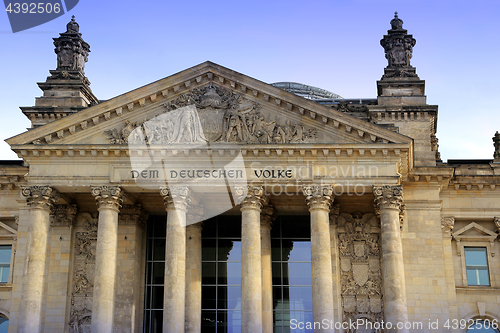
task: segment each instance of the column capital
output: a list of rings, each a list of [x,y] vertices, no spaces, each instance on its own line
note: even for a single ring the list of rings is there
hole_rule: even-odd
[[[272,224],[276,218],[276,212],[273,205],[269,203],[268,204],[264,204],[261,211],[261,216],[260,220],[261,222],[261,228],[266,228],[271,229],[272,225]]]
[[[54,216],[51,221],[51,226],[73,226],[75,222],[75,218],[77,211],[77,204],[72,204],[70,205],[54,205],[52,212]]]
[[[144,229],[148,217],[148,213],[144,210],[140,204],[135,205],[123,205],[119,213],[118,222],[121,225],[134,225]]]
[[[321,209],[329,211],[333,202],[334,198],[333,190],[333,186],[329,185],[303,185],[302,188],[303,193],[306,197],[306,202],[309,207],[309,210]]]
[[[403,193],[403,189],[402,185],[385,185],[381,186],[373,186],[373,191],[375,198],[374,200],[376,212],[378,216],[380,210],[385,209],[395,209],[402,213]]]
[[[262,186],[245,185],[247,186],[235,186],[235,193],[239,201],[241,206],[241,210],[248,209],[252,209],[259,210],[261,209],[265,199],[264,194],[264,190]]]
[[[31,208],[48,210],[50,211],[55,203],[60,200],[60,195],[58,191],[53,188],[49,186],[35,185],[31,186],[21,186],[22,194],[27,200],[27,205]]]
[[[446,217],[444,216],[442,217],[441,218],[441,224],[442,230],[445,235],[449,237],[451,237],[451,233],[454,227],[455,219],[455,218],[450,216]]]
[[[98,210],[102,208],[109,209],[113,209],[119,211],[121,204],[125,198],[123,190],[119,186],[101,185],[99,186],[91,186],[91,194],[95,197],[96,203],[98,206]]]
[[[178,209],[187,210],[192,199],[189,187],[185,185],[174,185],[172,186],[160,187],[160,193],[163,197],[164,203],[166,210],[173,209]]]

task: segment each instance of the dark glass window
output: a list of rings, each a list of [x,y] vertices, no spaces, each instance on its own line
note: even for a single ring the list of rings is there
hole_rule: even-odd
[[[241,332],[241,216],[218,216],[204,222],[202,234],[202,325],[201,329],[203,333],[213,332],[234,333]]]
[[[148,221],[147,229],[146,264],[145,300],[144,321],[144,332],[151,333],[162,333],[163,313],[164,285],[165,267],[165,252],[166,230],[166,216],[151,216]]]
[[[487,252],[485,247],[464,247],[468,286],[490,286],[489,276],[487,256]]]
[[[313,322],[312,309],[312,286],[311,263],[310,222],[310,216],[279,216],[273,224],[271,235],[272,255],[273,291],[274,313],[274,332],[290,332],[290,320],[295,319],[299,322]],[[305,330],[295,330],[292,332],[305,332]]]

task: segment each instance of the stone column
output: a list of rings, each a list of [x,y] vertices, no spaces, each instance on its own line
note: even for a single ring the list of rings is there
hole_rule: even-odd
[[[145,253],[145,247],[143,241],[143,237],[148,214],[143,210],[141,204],[135,205],[123,205],[120,210],[118,224],[118,232],[117,255],[118,264],[116,270],[115,297],[115,317],[114,330],[118,332],[137,332],[140,330],[143,314],[144,302],[141,291],[144,282],[144,278],[141,274]]]
[[[187,226],[186,231],[186,285],[185,322],[186,333],[201,333],[201,300],[202,256],[202,222],[198,222]]]
[[[236,187],[236,194],[241,201],[242,223],[241,273],[242,275],[241,282],[242,294],[241,305],[242,327],[242,333],[262,333],[262,272],[261,251],[260,216],[264,191],[262,186],[249,186]]]
[[[45,317],[44,329],[44,333],[56,333],[68,331],[69,323],[66,316],[70,306],[71,293],[68,293],[71,268],[71,260],[70,256],[73,248],[73,230],[77,209],[77,205],[55,205],[54,210],[54,215],[51,221],[51,240],[48,275]]]
[[[385,322],[391,322],[394,326],[399,322],[405,323],[408,322],[403,256],[400,228],[400,214],[402,210],[403,193],[403,189],[401,185],[385,185],[380,187],[373,186],[374,199],[376,211],[380,217],[381,225],[382,261],[382,271],[384,291],[384,306]],[[408,332],[408,329],[400,329],[394,328],[392,332]]]
[[[262,210],[261,217],[261,252],[262,274],[262,313],[263,333],[273,333],[273,301],[272,278],[272,268],[271,245],[271,231],[272,223],[276,217],[274,207],[270,204],[265,204]]]
[[[47,253],[47,245],[49,229],[49,215],[54,203],[58,201],[60,197],[59,193],[54,189],[49,186],[34,186],[22,187],[22,193],[27,199],[27,203],[29,208],[30,222],[28,230],[26,257],[24,268],[23,285],[21,299],[19,319],[19,327],[18,332],[28,333],[41,332],[41,317]]]
[[[117,186],[102,185],[91,187],[91,193],[95,198],[99,212],[96,251],[92,312],[91,332],[96,333],[113,332],[116,270],[118,224],[118,216],[120,207],[124,197],[121,188]]]
[[[165,333],[176,333],[185,331],[185,324],[186,270],[186,214],[191,198],[189,194],[189,190],[187,186],[172,186],[161,188],[160,192],[163,198],[167,213],[165,268],[163,331]]]
[[[330,217],[330,237],[332,264],[332,280],[333,282],[332,287],[334,303],[334,316],[337,316],[337,318],[342,318],[342,311],[341,313],[342,305],[341,283],[340,278],[341,274],[340,267],[340,259],[339,248],[337,232],[337,226],[340,212],[340,208],[339,204],[335,204],[331,206]]]
[[[446,279],[446,289],[448,296],[448,303],[449,307],[450,321],[454,319],[460,320],[459,315],[457,299],[456,294],[454,269],[452,241],[452,231],[454,227],[455,219],[454,217],[449,216],[447,217],[441,217],[441,224],[443,235],[443,250],[444,268]],[[453,329],[453,326],[450,332],[454,333],[458,333],[460,330],[457,328]]]
[[[324,320],[334,323],[333,288],[331,251],[329,211],[334,198],[333,191],[333,187],[328,185],[304,185],[303,190],[311,217],[311,255],[312,277],[313,307],[313,320],[320,323]],[[315,332],[335,332],[331,326],[325,329],[321,328],[313,330]]]

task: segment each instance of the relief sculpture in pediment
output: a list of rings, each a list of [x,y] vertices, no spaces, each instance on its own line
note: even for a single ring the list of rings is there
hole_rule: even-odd
[[[261,105],[229,90],[210,85],[203,88],[194,89],[164,104],[164,113],[141,124],[128,122],[122,130],[113,129],[103,132],[109,137],[112,144],[136,143],[158,144],[222,142],[259,144],[278,143],[299,143],[316,142],[316,129],[310,128],[306,130],[303,125],[288,120],[272,119],[268,115],[261,112]]]

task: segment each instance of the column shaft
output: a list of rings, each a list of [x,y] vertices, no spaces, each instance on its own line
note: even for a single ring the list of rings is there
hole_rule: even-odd
[[[408,322],[403,255],[400,228],[400,214],[402,199],[402,186],[383,186],[381,187],[374,187],[375,200],[376,206],[380,215],[381,227],[382,259],[382,270],[384,290],[384,312],[386,322],[391,322],[394,328],[399,322],[404,323]],[[391,331],[402,333],[407,333],[409,330],[404,328],[400,329],[395,328]]]
[[[262,313],[263,333],[273,333],[273,301],[272,278],[272,268],[271,245],[271,222],[265,220],[264,215],[261,224],[261,253],[262,275]]]
[[[261,251],[260,218],[263,194],[263,187],[246,186],[248,187],[237,188],[237,194],[242,200],[241,204],[242,222],[241,275],[242,300],[241,298],[242,333],[261,333],[263,329],[262,326],[262,272]]]
[[[30,224],[28,231],[28,238],[27,251],[24,271],[23,286],[21,298],[19,322],[19,332],[33,333],[41,331],[41,317],[45,276],[45,270],[47,254],[47,245],[49,229],[49,214],[54,202],[59,201],[59,194],[49,186],[31,186],[22,189],[22,194],[27,197],[27,201],[29,206]]]
[[[160,189],[163,197],[167,212],[166,250],[165,257],[164,303],[163,328],[163,333],[176,333],[185,331],[186,270],[186,213],[188,205],[190,201],[189,194],[189,189],[185,186],[173,186]]]
[[[330,186],[304,186],[304,192],[309,208],[311,220],[311,255],[312,277],[313,307],[313,320],[316,322],[328,321],[328,323],[334,323],[333,288],[331,253],[329,212],[331,204],[333,200],[333,188]],[[333,332],[333,326],[314,329],[314,332]]]
[[[201,296],[202,244],[202,226],[200,222],[196,224],[187,226],[186,231],[186,303],[185,307],[186,333],[197,333],[201,332]]]
[[[123,200],[123,195],[121,189],[116,186],[98,186],[91,189],[97,203],[99,215],[98,220],[98,227],[96,247],[96,253],[94,283],[91,331],[93,333],[113,332],[116,269],[117,247],[118,217],[120,204]]]

